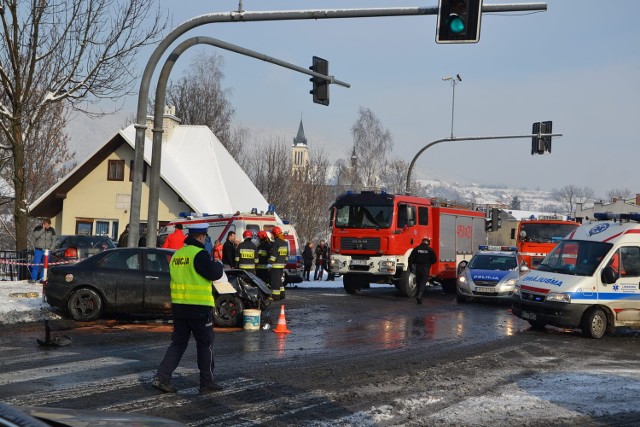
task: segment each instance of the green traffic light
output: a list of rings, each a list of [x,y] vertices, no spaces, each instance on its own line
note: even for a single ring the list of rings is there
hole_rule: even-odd
[[[465,29],[465,23],[461,17],[455,14],[451,14],[449,17],[448,22],[448,26],[450,31],[455,34],[459,34],[463,32]]]

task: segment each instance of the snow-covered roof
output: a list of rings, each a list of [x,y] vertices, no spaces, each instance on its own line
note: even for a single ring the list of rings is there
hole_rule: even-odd
[[[198,213],[232,213],[238,211],[247,212],[254,208],[263,211],[268,211],[268,202],[253,184],[251,180],[208,127],[193,125],[179,125],[174,128],[170,137],[162,143],[161,177],[182,199]],[[135,149],[135,126],[131,125],[119,133],[131,147]],[[147,164],[151,161],[152,143],[147,139],[145,143],[144,157]]]
[[[504,209],[503,211],[511,215],[514,219],[519,220],[531,219],[532,217],[538,220],[541,216],[546,217],[554,216],[562,220],[567,220],[567,216],[559,214],[546,212],[534,211],[515,210],[509,209]]]

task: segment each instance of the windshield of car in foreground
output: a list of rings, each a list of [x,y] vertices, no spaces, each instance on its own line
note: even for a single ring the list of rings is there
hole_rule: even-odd
[[[509,255],[478,254],[469,262],[468,268],[472,269],[493,270],[497,270],[508,271],[517,268],[516,258]]]
[[[548,271],[581,276],[592,276],[606,255],[610,250],[613,244],[600,242],[571,240],[566,240],[559,243],[544,259],[540,264],[538,268],[539,271]]]
[[[578,227],[578,224],[554,224],[544,223],[540,224],[534,223],[522,223],[520,229],[520,234],[524,242],[543,243],[553,243],[558,242]]]
[[[389,228],[391,224],[391,219],[393,210],[393,206],[369,205],[346,205],[336,209],[335,226],[339,228]]]

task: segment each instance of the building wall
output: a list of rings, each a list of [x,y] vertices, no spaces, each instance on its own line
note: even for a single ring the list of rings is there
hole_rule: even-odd
[[[59,223],[57,230],[58,234],[76,234],[78,221],[86,221],[92,224],[90,234],[97,234],[96,225],[97,221],[109,223],[108,233],[113,238],[123,231],[129,220],[131,192],[130,169],[130,162],[133,158],[134,150],[129,146],[123,143],[115,152],[111,154],[70,191],[63,203],[62,213],[56,218]],[[179,213],[191,210],[186,204],[180,201],[178,195],[162,180],[159,195],[158,219],[161,223],[175,219]],[[108,181],[108,160],[125,160],[124,181]],[[147,167],[147,180],[142,187],[141,222],[145,224],[148,213],[148,202],[149,188],[148,183],[150,171]]]

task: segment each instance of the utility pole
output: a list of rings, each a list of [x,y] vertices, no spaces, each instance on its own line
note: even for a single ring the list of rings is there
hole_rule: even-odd
[[[462,81],[462,80],[459,74],[456,74],[456,77],[454,78],[450,76],[442,78],[443,81],[449,81],[451,82],[452,90],[452,96],[451,119],[451,131],[450,136],[453,140],[454,136],[453,137],[454,122],[454,117],[455,95],[455,88],[458,83]]]

